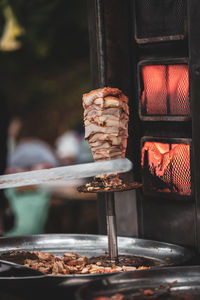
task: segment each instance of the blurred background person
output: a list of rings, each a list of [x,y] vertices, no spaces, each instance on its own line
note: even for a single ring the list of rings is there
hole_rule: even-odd
[[[57,138],[56,143],[56,153],[62,165],[69,165],[77,163],[80,145],[81,144],[81,140],[80,137],[76,131],[72,130],[65,132],[64,134]]]
[[[47,187],[37,186],[24,187],[7,189],[5,193],[9,200],[10,205],[15,215],[14,227],[5,233],[6,236],[37,234],[44,233],[49,208],[49,204],[51,193]],[[41,140],[33,139],[28,139],[18,143],[13,151],[9,153],[7,164],[7,173],[14,173],[54,167],[58,165],[58,161],[49,145]]]
[[[63,165],[79,164],[83,163],[87,163],[93,161],[93,159],[91,151],[88,142],[84,140],[84,133],[83,131],[79,129],[80,130],[70,130],[66,132],[59,137],[57,138],[55,147],[57,156],[60,160],[60,163]]]

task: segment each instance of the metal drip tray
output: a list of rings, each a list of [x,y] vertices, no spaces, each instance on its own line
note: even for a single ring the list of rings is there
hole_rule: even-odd
[[[200,299],[200,266],[179,266],[179,267],[154,269],[142,271],[122,273],[107,277],[102,280],[96,280],[87,284],[79,289],[77,296],[77,300],[86,300],[103,299],[107,300],[111,299],[130,300],[154,299],[165,300],[195,300]]]
[[[0,254],[7,252],[24,250],[29,251],[35,251],[35,250],[52,253],[53,255],[62,256],[66,252],[73,252],[90,257],[97,256],[108,252],[108,240],[107,236],[97,235],[71,234],[45,234],[43,235],[37,235],[14,237],[4,238],[0,238]],[[132,255],[152,259],[156,267],[161,266],[181,265],[185,264],[193,258],[194,258],[194,253],[187,249],[176,245],[154,241],[134,238],[122,237],[118,237],[118,245],[119,255]],[[51,284],[55,283],[64,286],[74,286],[82,284],[94,279],[105,277],[108,273],[102,274],[68,275],[56,276],[48,275],[35,278],[31,277],[20,277],[14,278],[0,277],[0,285],[5,285],[6,284],[18,286],[26,284],[35,285],[44,283]]]

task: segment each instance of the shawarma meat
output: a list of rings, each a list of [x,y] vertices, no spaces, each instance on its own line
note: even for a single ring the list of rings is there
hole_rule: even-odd
[[[128,133],[129,110],[128,99],[122,92],[122,91],[116,88],[105,87],[100,89],[95,90],[83,95],[84,118],[85,132],[85,139],[88,141],[95,161],[116,159],[119,158],[124,158],[126,152]],[[119,185],[122,183],[117,174],[106,176],[96,176],[103,180],[106,185]]]

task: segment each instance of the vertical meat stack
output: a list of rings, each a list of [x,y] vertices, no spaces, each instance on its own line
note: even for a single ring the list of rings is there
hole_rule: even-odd
[[[128,98],[119,89],[115,88],[106,87],[104,88],[95,90],[83,95],[84,118],[85,132],[85,139],[87,139],[90,145],[92,152],[95,161],[116,159],[119,158],[124,158],[126,152],[128,133],[128,125],[129,115]],[[105,186],[113,186],[120,185],[121,181],[116,173],[115,175],[103,176],[97,176],[103,180]]]

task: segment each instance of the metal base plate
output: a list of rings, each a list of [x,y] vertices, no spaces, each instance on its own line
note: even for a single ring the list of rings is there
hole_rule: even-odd
[[[22,236],[16,237],[0,238],[0,254],[5,252],[25,250],[30,251],[36,250],[51,253],[57,256],[62,256],[66,252],[75,252],[89,257],[101,255],[108,251],[108,237],[101,235],[67,234],[44,234],[40,235]],[[177,245],[141,239],[124,237],[118,237],[118,248],[119,254],[134,255],[153,259],[157,266],[161,266],[180,265],[186,263],[194,257],[194,253],[187,249]],[[106,273],[105,274],[75,275],[53,276],[43,276],[35,278],[31,277],[21,277],[13,278],[0,277],[0,286],[7,284],[10,286],[14,285],[18,287],[26,284],[41,285],[42,282],[52,285],[57,284],[64,286],[76,286],[87,282],[92,279],[105,277]]]
[[[182,299],[193,300],[200,299],[200,266],[187,266],[185,267],[180,267],[153,269],[144,271],[120,273],[113,276],[107,276],[107,278],[103,280],[99,279],[89,283],[79,289],[77,297],[80,300],[86,299],[91,300],[95,297],[102,297],[107,299],[116,294],[120,294],[125,296],[121,299],[125,300],[136,299],[140,300],[144,299],[175,300],[184,300]]]

